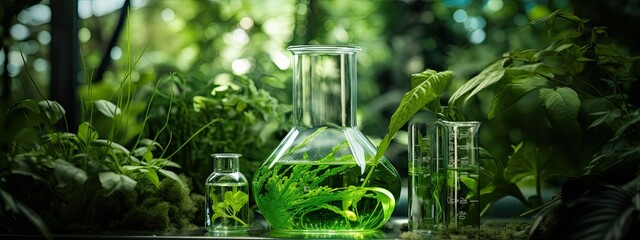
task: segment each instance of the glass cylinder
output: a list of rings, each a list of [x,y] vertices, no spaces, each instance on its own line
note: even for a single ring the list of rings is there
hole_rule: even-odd
[[[249,225],[249,187],[247,179],[239,170],[239,160],[240,154],[230,153],[211,154],[214,159],[214,171],[207,179],[205,185],[205,228],[209,231],[236,231],[247,230]]]
[[[255,174],[253,182],[253,193],[258,207],[273,229],[290,231],[327,230],[367,230],[379,228],[387,221],[394,209],[401,190],[399,174],[386,158],[374,161],[376,149],[356,126],[356,54],[361,48],[345,46],[293,46],[288,48],[293,54],[293,127],[279,145],[265,161]]]
[[[425,231],[430,232],[445,228],[454,228],[460,226],[473,226],[478,227],[480,222],[479,207],[479,171],[478,130],[481,123],[474,121],[447,121],[437,119],[433,116],[422,115],[415,118],[409,126],[409,229],[413,231]]]

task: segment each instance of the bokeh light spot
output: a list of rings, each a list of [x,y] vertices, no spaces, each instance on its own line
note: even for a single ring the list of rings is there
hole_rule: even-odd
[[[29,29],[29,28],[22,24],[16,24],[11,27],[10,32],[10,33],[14,40],[20,41],[24,40],[29,37],[30,32]]]
[[[78,14],[79,18],[83,19],[87,19],[93,16],[91,8],[91,1],[87,0],[78,0]]]
[[[274,51],[269,54],[269,55],[271,59],[277,67],[281,70],[285,70],[289,68],[290,66],[290,60],[288,56],[279,51]]]
[[[37,4],[22,11],[18,14],[17,18],[19,22],[33,26],[35,26],[51,22],[51,11],[49,6],[42,4]]]
[[[122,56],[122,51],[120,47],[116,46],[112,48],[110,52],[110,56],[113,60],[117,60],[121,58]]]
[[[249,37],[246,32],[242,29],[236,29],[232,32],[231,37],[233,43],[238,44],[244,45],[248,43],[249,41]]]
[[[45,72],[48,70],[49,64],[47,60],[41,58],[37,58],[39,59],[34,60],[33,65],[34,70],[38,72]]]
[[[445,6],[450,7],[464,7],[470,4],[470,0],[444,0],[444,2]]]
[[[466,11],[462,9],[458,9],[453,13],[453,17],[454,21],[459,22],[457,23],[461,23],[465,21],[466,21],[468,16]]]
[[[486,8],[491,11],[497,12],[497,11],[501,10],[504,5],[504,4],[502,0],[489,0],[486,4]]]
[[[240,20],[239,24],[241,28],[245,30],[249,30],[253,27],[254,23],[252,19],[249,17],[244,17]]]
[[[47,45],[50,43],[51,39],[51,34],[47,31],[42,31],[38,33],[37,39],[40,44]]]
[[[476,44],[482,43],[485,39],[486,37],[486,33],[481,29],[477,29],[473,31],[469,37],[470,42]]]
[[[81,42],[86,42],[90,40],[91,38],[91,33],[89,29],[85,28],[82,28],[78,30],[78,37]]]
[[[166,8],[161,11],[161,18],[166,22],[170,22],[175,19],[175,12],[170,8]]]
[[[247,73],[251,70],[252,66],[252,63],[247,59],[235,59],[237,60],[233,60],[231,66],[233,72],[237,74],[242,75]]]

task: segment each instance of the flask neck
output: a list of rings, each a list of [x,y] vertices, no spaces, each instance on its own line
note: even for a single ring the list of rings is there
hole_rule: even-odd
[[[326,126],[355,127],[357,122],[355,112],[357,95],[357,69],[356,54],[359,48],[349,47],[304,46],[288,48],[293,52],[293,125],[298,126],[312,128]]]
[[[213,154],[214,160],[214,172],[225,173],[239,172],[239,160],[240,154]]]

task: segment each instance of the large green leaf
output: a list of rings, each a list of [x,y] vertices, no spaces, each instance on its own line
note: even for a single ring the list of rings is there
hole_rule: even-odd
[[[143,168],[143,171],[140,171],[144,173],[146,179],[150,181],[154,186],[159,187],[160,185],[160,180],[158,176],[157,172],[152,169],[149,169]]]
[[[488,118],[491,119],[497,114],[518,102],[520,99],[528,93],[542,86],[546,85],[547,81],[545,78],[533,72],[520,69],[506,69],[503,80],[497,83],[494,96],[491,103]]]
[[[115,104],[111,102],[106,100],[100,99],[101,100],[97,100],[93,103],[98,110],[100,112],[104,115],[110,118],[115,118],[115,116],[119,115],[121,112],[120,108],[115,105]]]
[[[46,223],[37,213],[26,204],[21,203],[23,202],[17,201],[17,206],[19,210],[36,228],[46,239],[53,239],[53,236]]]
[[[369,191],[376,193],[376,198],[383,204],[381,204],[383,209],[384,219],[388,219],[392,216],[393,210],[396,205],[396,201],[393,195],[393,194],[386,189],[377,187],[365,187],[364,190]]]
[[[546,114],[553,128],[560,133],[573,145],[574,149],[579,150],[582,134],[577,117],[581,102],[577,94],[573,89],[566,87],[560,87],[555,89],[545,88],[541,89],[539,93],[539,100],[543,106]]]
[[[508,58],[503,58],[493,63],[483,70],[477,75],[469,80],[454,92],[449,100],[449,106],[462,105],[475,94],[497,82],[503,78],[505,71],[503,67],[506,65],[509,60]]]
[[[428,103],[436,99],[445,88],[453,75],[453,71],[447,71],[439,72],[428,69],[423,72],[412,75],[411,80],[413,88],[403,96],[398,107],[391,118],[387,133],[384,137],[378,148],[375,158],[375,162],[383,156],[391,141],[399,129],[403,127],[405,123],[409,121],[411,117]]]
[[[625,119],[624,123],[618,128],[612,140],[617,140],[619,139],[626,134],[627,134],[632,131],[633,131],[632,127],[637,126],[640,122],[640,110],[636,108],[636,110],[630,113],[627,119]]]
[[[61,159],[56,159],[54,163],[55,174],[58,181],[59,187],[70,186],[74,186],[79,184],[83,184],[88,178],[87,173],[82,169],[77,167],[70,163],[66,161]]]
[[[134,191],[137,182],[129,177],[125,175],[119,174],[112,172],[100,172],[99,175],[99,179],[101,183],[102,187],[105,190],[107,197],[117,191],[121,191],[125,192],[130,191]]]
[[[86,143],[90,143],[98,139],[99,138],[98,133],[89,122],[82,122],[78,127],[78,132],[77,137],[81,140]]]
[[[611,124],[615,121],[620,119],[623,115],[623,114],[622,110],[618,109],[614,109],[610,111],[607,111],[595,112],[590,115],[595,116],[600,116],[596,119],[587,127],[588,129],[596,127],[602,125],[607,125],[607,126]]]
[[[40,114],[40,110],[39,103],[35,101],[32,99],[25,99],[20,101],[16,104],[10,107],[8,111],[9,113],[22,109],[34,114]]]
[[[92,142],[92,145],[99,146],[107,146],[112,148],[112,150],[118,150],[123,153],[127,155],[131,154],[130,153],[130,151],[128,149],[121,145],[112,141],[107,140],[103,139],[97,139]]]
[[[63,118],[65,114],[65,110],[58,102],[49,100],[43,100],[39,102],[38,102],[41,112],[45,114],[44,115],[47,120],[50,124],[54,124],[56,123]]]
[[[225,200],[223,201],[227,202],[230,207],[235,211],[233,212],[239,212],[244,205],[248,203],[249,199],[249,195],[241,191],[228,191],[223,195],[225,196]]]
[[[183,183],[181,178],[175,173],[172,171],[161,169],[159,169],[158,172],[162,175],[171,179],[179,183],[180,186],[185,187],[184,183]]]
[[[594,239],[629,239],[633,235],[634,229],[630,229],[632,223],[637,222],[639,216],[640,206],[640,192],[638,186],[640,178],[637,178],[621,188],[613,186],[607,186],[607,188],[590,192],[586,196],[581,198],[580,202],[586,211],[574,212],[575,216],[568,230],[570,233],[570,239]]]
[[[500,160],[495,159],[488,151],[483,148],[479,148],[479,156],[481,165],[480,172],[480,209],[482,209],[482,215],[490,208],[493,203],[507,196],[511,196],[526,204],[526,199],[516,184],[506,180],[504,176],[504,167]]]
[[[504,172],[506,180],[513,183],[517,183],[524,180],[529,179],[535,180],[535,182],[543,182],[558,176],[571,176],[575,174],[577,170],[568,161],[568,157],[560,151],[554,148],[554,146],[545,146],[526,143],[521,143],[514,148],[514,152],[509,160]]]
[[[6,191],[0,187],[0,197],[2,200],[4,204],[2,207],[4,211],[9,211],[16,212],[19,210],[17,205],[17,201],[13,198],[12,194]]]

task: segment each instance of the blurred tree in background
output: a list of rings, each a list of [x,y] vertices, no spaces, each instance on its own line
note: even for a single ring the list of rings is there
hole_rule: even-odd
[[[526,26],[529,21],[542,17],[557,9],[569,9],[583,18],[592,19],[594,26],[608,26],[609,39],[631,54],[639,55],[637,34],[629,34],[640,20],[640,1],[514,0],[449,0],[437,1],[415,0],[357,0],[353,1],[311,0],[214,0],[208,1],[186,0],[132,0],[124,29],[114,48],[106,49],[116,27],[124,1],[98,0],[78,0],[80,50],[82,61],[80,83],[88,83],[101,63],[103,54],[107,53],[112,61],[102,78],[93,83],[94,92],[104,98],[113,97],[123,76],[131,70],[130,84],[139,85],[139,93],[134,99],[144,99],[157,79],[175,72],[206,85],[234,75],[243,75],[254,80],[257,87],[266,90],[281,103],[290,103],[291,75],[290,54],[285,50],[287,46],[297,44],[332,44],[359,45],[364,49],[358,56],[358,119],[363,132],[375,140],[384,135],[391,113],[409,87],[410,75],[428,68],[439,70],[452,69],[456,75],[449,87],[449,94],[507,50],[541,47],[550,40],[543,29]],[[51,10],[49,0],[42,1],[11,16],[4,6],[14,1],[2,1],[1,17],[14,20],[0,30],[4,47],[0,53],[0,74],[11,77],[13,84],[3,84],[3,99],[15,102],[34,90],[27,82],[27,69],[44,92],[49,88],[49,53]],[[518,118],[524,112],[531,111],[526,98],[506,115],[485,122],[481,131],[481,144],[498,157],[508,157],[512,145],[521,141],[524,136],[536,136],[536,128],[524,127],[542,125],[535,120]],[[480,94],[465,111],[468,117],[477,120],[484,120],[492,97]],[[406,171],[406,145],[394,143],[386,154],[402,174]],[[135,124],[135,114],[144,111],[144,105],[132,104],[130,138],[143,131],[140,123]],[[538,136],[538,141],[551,141],[553,136]],[[631,103],[638,105],[638,96],[632,96]],[[446,103],[446,95],[441,102]]]

